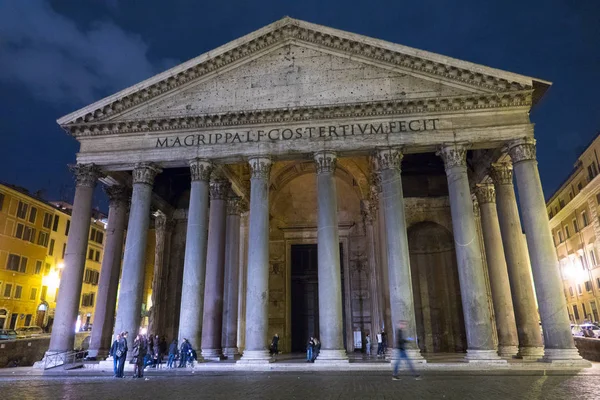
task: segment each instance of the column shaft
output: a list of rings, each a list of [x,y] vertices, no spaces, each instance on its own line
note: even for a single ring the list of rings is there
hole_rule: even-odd
[[[498,356],[494,345],[490,311],[488,305],[482,258],[475,221],[473,206],[467,174],[466,160],[467,146],[458,143],[443,146],[438,153],[444,160],[447,177],[452,219],[461,295],[468,346],[466,360],[471,361],[484,360],[488,362],[495,360],[502,361]]]
[[[545,351],[544,359],[548,361],[556,361],[565,360],[576,361],[581,359],[575,346],[571,332],[565,299],[563,294],[558,261],[551,234],[535,153],[535,140],[530,138],[509,143],[509,151],[514,167],[519,193],[519,198],[523,215],[523,226],[525,230],[531,263],[544,337]]]
[[[369,282],[370,300],[371,328],[369,333],[372,341],[376,338],[376,334],[381,324],[380,315],[379,292],[377,274],[377,266],[375,250],[375,236],[373,222],[373,215],[376,211],[370,202],[364,202],[363,220],[365,225],[365,229],[367,244],[367,254],[369,266]]]
[[[151,164],[137,164],[133,172],[133,191],[125,245],[124,259],[118,299],[118,306],[115,327],[115,332],[121,332],[125,331],[129,333],[130,347],[140,328],[142,298],[147,237],[150,219],[150,209],[154,177],[162,170]],[[130,357],[132,352],[127,353]]]
[[[344,332],[343,321],[342,295],[340,261],[336,186],[334,174],[336,162],[336,154],[331,152],[319,152],[314,155],[317,172],[318,220],[318,287],[320,340],[322,345],[317,362],[347,361],[347,356],[344,347],[343,336]]]
[[[405,327],[405,336],[416,338],[416,327],[409,256],[409,251],[405,215],[403,192],[400,168],[401,168],[402,154],[399,149],[388,148],[379,150],[377,154],[378,166],[380,170],[387,243],[387,259],[391,314],[393,332],[390,332],[389,338],[395,343],[395,339],[397,332],[396,327],[402,320]],[[410,357],[424,361],[421,355],[415,340],[407,343],[406,348]],[[397,357],[398,353],[394,353],[392,357]]]
[[[170,225],[171,221],[163,212],[159,211],[155,213],[155,258],[152,285],[152,305],[150,322],[148,328],[149,334],[162,336],[165,332],[166,312],[165,305],[166,301],[165,294],[165,288],[167,284],[167,269],[165,265],[168,261],[168,257],[170,233]]]
[[[492,295],[494,311],[498,336],[498,355],[510,357],[517,354],[518,338],[506,261],[495,203],[494,185],[481,185],[476,188],[476,194],[480,209],[482,230]]]
[[[247,280],[246,299],[246,323],[245,346],[243,357],[237,362],[246,363],[261,363],[270,361],[270,356],[267,349],[269,281],[269,174],[271,166],[271,159],[263,157],[256,157],[249,160],[251,171],[251,183],[249,229]]]
[[[169,342],[179,337],[179,324],[181,312],[183,279],[185,259],[185,253],[187,229],[187,209],[178,209],[173,213],[174,221],[173,231],[171,237],[171,242],[169,248],[169,263],[166,294],[167,303],[164,307],[168,310],[167,315],[166,330],[165,334]],[[197,311],[203,308],[196,308]]]
[[[240,236],[240,198],[236,197],[228,198],[227,211],[226,232],[225,269],[223,320],[223,342],[224,354],[230,358],[238,354],[237,337],[238,313],[239,276]]]
[[[59,294],[56,307],[55,316],[48,353],[55,353],[73,350],[75,335],[75,326],[79,309],[81,293],[81,283],[83,279],[90,225],[93,193],[100,172],[95,165],[83,165],[79,164],[70,168],[76,177],[76,188],[71,219],[71,225],[68,238],[64,262],[65,266],[62,275],[59,288]]]
[[[209,180],[213,167],[209,161],[197,159],[190,161],[191,180],[192,178],[187,224],[186,240],[181,295],[180,320],[179,325],[179,343],[182,343],[183,339],[188,339],[193,348],[198,349],[201,345],[204,303],[206,266],[209,195]]]
[[[98,287],[96,305],[94,313],[94,322],[91,334],[90,344],[88,356],[101,358],[107,356],[111,346],[118,286],[122,256],[123,244],[127,215],[129,192],[126,188],[119,186],[112,186],[105,189],[110,201],[107,228],[99,283]]]
[[[497,202],[497,211],[509,276],[519,343],[519,351],[517,356],[521,358],[536,359],[543,356],[543,345],[542,336],[539,325],[539,316],[535,300],[535,295],[532,282],[526,244],[523,236],[512,178],[512,165],[507,163],[493,165],[491,175],[495,185]]]
[[[227,200],[231,185],[225,180],[214,180],[210,185],[211,199],[209,213],[209,221],[206,264],[205,293],[202,334],[202,358],[219,360],[223,357],[221,344],[222,338],[224,269],[225,264],[225,244]]]

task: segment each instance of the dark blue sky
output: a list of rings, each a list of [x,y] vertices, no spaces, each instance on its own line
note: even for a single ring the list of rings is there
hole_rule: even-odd
[[[538,157],[545,193],[549,196],[569,173],[577,156],[600,129],[600,1],[534,0],[446,1],[442,0],[292,1],[82,0],[0,0],[0,180],[26,187],[31,191],[44,190],[47,198],[72,200],[73,180],[65,165],[74,162],[78,144],[57,126],[56,119],[92,102],[279,19],[285,15],[509,71],[552,81],[553,85],[532,114],[538,140]],[[105,200],[99,194],[95,204],[104,208]]]

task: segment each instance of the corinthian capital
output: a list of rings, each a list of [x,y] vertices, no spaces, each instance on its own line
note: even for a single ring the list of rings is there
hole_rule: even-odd
[[[337,158],[336,153],[331,151],[319,151],[314,154],[314,158],[316,169],[317,174],[326,173],[334,173],[336,168]]]
[[[116,207],[123,206],[127,205],[130,199],[131,194],[129,188],[121,185],[115,185],[111,186],[105,186],[103,188],[109,199],[109,207]]]
[[[71,172],[75,175],[76,187],[86,187],[93,188],[96,186],[98,178],[102,176],[100,169],[94,164],[78,164],[74,165],[70,165],[69,168]]]
[[[251,171],[251,179],[255,179],[268,180],[272,163],[271,159],[267,157],[254,157],[249,159],[249,163]]]
[[[470,146],[466,143],[449,143],[441,146],[436,153],[436,155],[440,156],[444,163],[446,170],[459,166],[466,166],[466,155],[468,150]]]
[[[137,163],[133,171],[133,184],[139,183],[146,184],[152,186],[154,182],[156,175],[162,172],[162,169],[154,163]]]
[[[207,181],[209,180],[214,167],[214,166],[209,160],[199,159],[194,159],[189,162],[190,167],[191,179],[193,181]]]
[[[210,196],[211,200],[223,200],[227,199],[231,189],[231,184],[228,180],[224,179],[218,179],[210,182]]]
[[[401,163],[403,158],[403,154],[400,148],[385,148],[383,149],[378,149],[376,153],[376,161],[377,167],[379,171],[391,169],[401,170]]]
[[[240,215],[242,211],[243,206],[241,198],[237,196],[232,196],[227,199],[227,214],[230,215]]]
[[[530,136],[525,138],[519,139],[508,143],[508,152],[512,160],[513,164],[518,163],[522,161],[532,160],[536,161],[536,140]]]
[[[513,179],[513,168],[511,162],[503,162],[501,163],[492,163],[490,171],[490,175],[495,185],[512,185]]]
[[[478,184],[475,189],[475,193],[477,200],[479,204],[495,203],[496,199],[495,194],[495,189],[494,185],[490,184]]]

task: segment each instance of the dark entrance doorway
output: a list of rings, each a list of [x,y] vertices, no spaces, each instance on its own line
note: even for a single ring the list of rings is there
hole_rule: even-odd
[[[318,284],[318,252],[316,244],[300,244],[291,246],[291,332],[292,352],[304,352],[310,335],[319,337],[319,307]],[[342,244],[340,244],[340,260],[341,276],[343,323],[344,329],[343,335],[344,347],[346,347],[346,319],[344,303],[345,293],[343,267],[343,251]]]

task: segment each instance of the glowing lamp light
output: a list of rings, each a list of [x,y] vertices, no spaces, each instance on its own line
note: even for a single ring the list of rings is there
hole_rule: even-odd
[[[145,328],[141,328],[140,332],[142,335],[146,335],[147,333],[147,328],[143,327]]]
[[[62,269],[63,269],[65,265],[63,264],[65,263],[59,263],[58,265],[57,263],[57,268]]]
[[[57,271],[53,271],[48,275],[43,277],[42,280],[42,284],[50,289],[54,289],[58,288],[60,283],[60,279]]]

